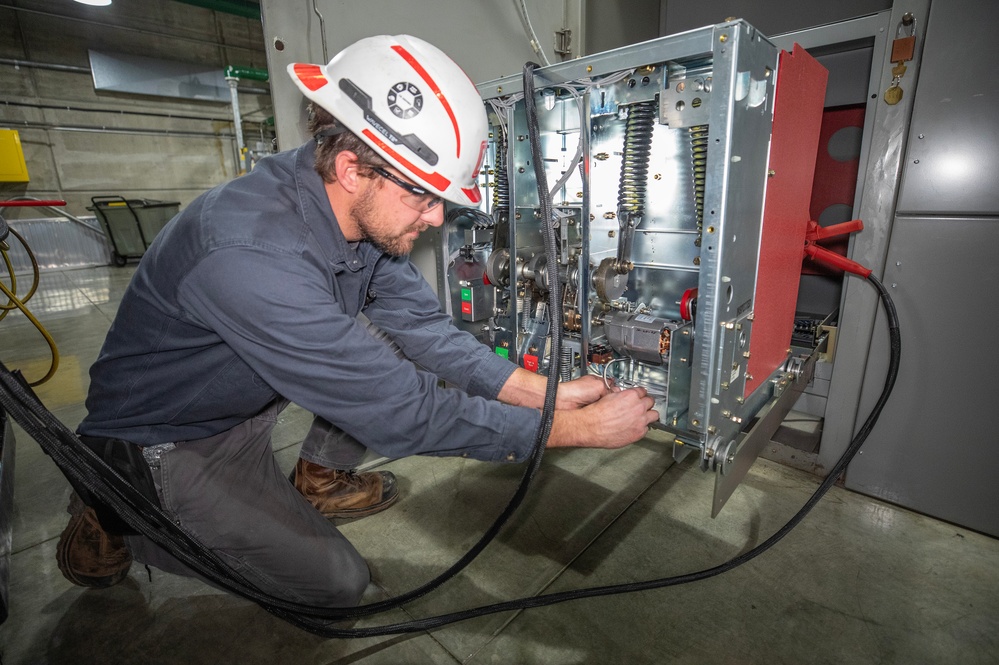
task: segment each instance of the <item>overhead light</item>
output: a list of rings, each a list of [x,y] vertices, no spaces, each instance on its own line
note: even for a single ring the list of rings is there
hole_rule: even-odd
[[[112,0],[75,0],[75,2],[86,5],[93,6],[108,6],[112,4]]]

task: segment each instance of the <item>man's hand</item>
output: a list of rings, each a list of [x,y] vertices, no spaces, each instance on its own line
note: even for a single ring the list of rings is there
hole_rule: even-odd
[[[619,448],[642,439],[648,432],[649,425],[658,420],[659,414],[653,409],[654,401],[643,388],[632,388],[616,392],[607,393],[596,402],[574,410],[559,410],[555,412],[553,425],[548,441],[548,447],[578,447]]]
[[[518,368],[508,379],[498,394],[498,399],[504,403],[535,408],[543,408],[548,377]],[[556,409],[578,409],[597,401],[609,392],[601,379],[595,376],[590,375],[560,384],[558,390],[556,404]]]
[[[577,409],[596,402],[610,392],[599,377],[592,375],[588,375],[559,385],[557,393],[556,409]]]

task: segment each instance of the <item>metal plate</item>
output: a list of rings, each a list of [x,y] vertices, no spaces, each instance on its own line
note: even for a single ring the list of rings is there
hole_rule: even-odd
[[[949,0],[931,5],[928,24],[917,38],[917,50],[925,33],[922,67],[905,75],[900,84],[907,92],[917,91],[913,107],[906,164],[897,210],[904,214],[994,214],[999,212],[999,116],[994,102],[999,92],[999,79],[993,70],[999,54],[999,43],[984,27],[999,24],[999,3],[976,0]],[[969,35],[970,28],[979,28],[978,37]],[[918,90],[914,87],[916,74],[918,78]]]
[[[900,217],[895,222],[884,280],[898,310],[902,340],[902,361],[896,386],[878,424],[846,473],[846,487],[999,537],[999,486],[994,477],[999,464],[999,447],[995,443],[995,384],[999,368],[993,349],[999,322],[999,309],[995,304],[995,285],[999,280],[999,264],[994,259],[994,248],[999,247],[999,218],[960,218]],[[861,412],[865,417],[883,386],[888,354],[886,326],[881,312],[873,336]]]

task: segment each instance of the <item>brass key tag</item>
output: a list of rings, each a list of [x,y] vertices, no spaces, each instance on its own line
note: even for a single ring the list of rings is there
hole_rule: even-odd
[[[895,105],[899,103],[903,96],[903,90],[898,85],[894,85],[886,90],[884,94],[884,101],[889,105]]]

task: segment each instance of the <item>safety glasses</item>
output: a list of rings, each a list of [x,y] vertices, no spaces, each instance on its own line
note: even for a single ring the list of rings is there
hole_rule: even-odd
[[[431,193],[427,190],[407,182],[380,167],[373,167],[372,171],[403,189],[409,194],[401,199],[409,206],[423,213],[428,212],[444,201],[442,198]]]

